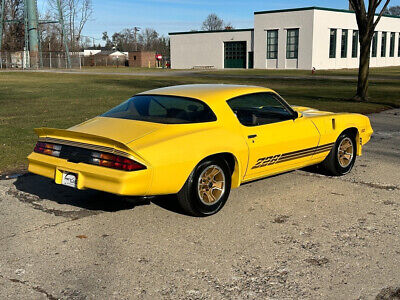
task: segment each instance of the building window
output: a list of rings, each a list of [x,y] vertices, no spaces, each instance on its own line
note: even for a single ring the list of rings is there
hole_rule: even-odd
[[[392,32],[390,38],[390,57],[394,57],[395,49],[395,34],[396,33]]]
[[[348,39],[348,31],[347,29],[343,29],[342,31],[341,48],[341,56],[342,58],[346,58],[347,57]]]
[[[336,47],[337,33],[337,29],[331,29],[330,32],[330,43],[329,54],[329,58],[335,58],[336,56]]]
[[[277,59],[278,53],[278,30],[268,30],[267,33],[267,59]]]
[[[382,32],[382,37],[381,52],[381,57],[385,57],[386,55],[386,50],[387,36],[387,32]]]
[[[287,32],[286,58],[289,59],[297,59],[298,57],[298,53],[299,33],[299,29],[288,29]]]
[[[399,32],[398,45],[398,57],[400,57],[400,34]]]
[[[373,38],[372,41],[372,51],[371,56],[373,57],[377,57],[377,48],[378,36],[378,32],[374,32]]]
[[[353,30],[352,43],[352,58],[356,58],[358,55],[358,44],[359,34],[358,30]]]

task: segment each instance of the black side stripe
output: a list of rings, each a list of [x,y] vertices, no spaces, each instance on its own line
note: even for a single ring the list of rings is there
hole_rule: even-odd
[[[254,169],[264,167],[266,166],[289,161],[317,154],[320,154],[331,150],[334,144],[335,143],[330,143],[323,145],[319,146],[305,149],[291,152],[282,154],[283,155],[278,155],[267,157],[265,157],[258,159],[256,164],[251,168]]]

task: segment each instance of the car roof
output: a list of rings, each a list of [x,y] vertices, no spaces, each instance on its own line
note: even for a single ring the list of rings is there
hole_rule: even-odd
[[[255,86],[242,85],[220,84],[190,84],[184,85],[173,86],[155,89],[144,92],[139,94],[146,95],[144,94],[157,95],[168,95],[173,96],[188,97],[198,99],[203,101],[207,103],[225,101],[232,98],[243,95],[252,93],[265,92],[275,92],[272,90],[267,88]]]

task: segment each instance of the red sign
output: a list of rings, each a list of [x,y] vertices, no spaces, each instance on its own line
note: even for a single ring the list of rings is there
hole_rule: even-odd
[[[156,54],[156,59],[158,60],[162,60],[162,55],[158,54]]]

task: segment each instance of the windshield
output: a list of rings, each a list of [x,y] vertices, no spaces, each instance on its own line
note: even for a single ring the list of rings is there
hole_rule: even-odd
[[[187,98],[174,96],[154,95],[137,95],[119,105],[100,116],[104,117],[137,120],[159,123],[172,124],[196,123],[216,121],[216,116],[206,104],[198,100]]]

